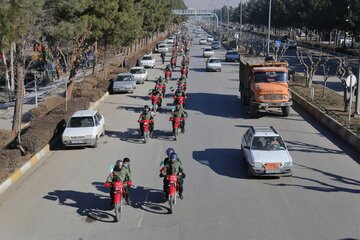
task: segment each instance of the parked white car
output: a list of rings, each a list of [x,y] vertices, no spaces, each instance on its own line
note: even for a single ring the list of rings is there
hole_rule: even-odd
[[[105,134],[105,119],[100,113],[95,110],[81,110],[75,112],[72,116],[68,122],[64,131],[62,135],[62,141],[65,146],[91,146],[95,148],[97,147],[99,138]]]
[[[219,71],[221,72],[222,67],[220,59],[212,57],[210,57],[206,62],[206,71]]]
[[[148,80],[148,74],[147,70],[143,67],[132,67],[129,72],[132,74],[133,74],[135,81],[140,84],[144,84],[144,81]]]
[[[287,147],[281,136],[280,136],[275,128],[271,126],[267,127],[250,127],[246,132],[242,138],[241,147],[244,157],[248,165],[248,176],[292,176],[293,163]]]
[[[140,62],[140,66],[141,66],[149,68],[154,68],[155,66],[155,62],[156,64],[155,58],[151,55],[144,55]]]
[[[112,93],[128,92],[133,93],[135,88],[136,88],[136,82],[133,74],[129,73],[121,73],[117,75],[117,76],[112,82],[112,89],[111,87]]]
[[[215,55],[213,54],[215,54],[213,49],[211,48],[205,48],[203,51],[203,57],[211,57]]]

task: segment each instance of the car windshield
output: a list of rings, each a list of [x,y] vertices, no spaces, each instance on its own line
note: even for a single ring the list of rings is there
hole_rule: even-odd
[[[206,52],[211,51],[213,50],[209,48],[204,50]]]
[[[145,70],[143,69],[132,69],[131,68],[130,73],[135,74],[140,74],[145,73]]]
[[[142,60],[152,60],[152,57],[150,56],[144,56]]]
[[[209,63],[219,63],[220,62],[219,59],[211,59],[210,58]]]
[[[256,72],[255,75],[255,83],[259,83],[278,82],[283,82],[281,83],[287,82],[288,78],[288,74],[285,72]]]
[[[217,41],[216,41],[212,43],[212,45],[216,45],[220,43]]]
[[[93,127],[94,125],[94,121],[92,116],[85,116],[83,117],[72,117],[69,122],[67,126],[69,128],[76,128],[89,127]]]
[[[117,81],[132,81],[132,80],[131,76],[127,75],[122,75],[124,76],[118,76],[116,80]]]
[[[276,136],[266,136],[262,137],[254,137],[251,148],[254,150],[263,150],[270,151],[281,150],[285,150],[286,148],[284,143],[280,137]]]

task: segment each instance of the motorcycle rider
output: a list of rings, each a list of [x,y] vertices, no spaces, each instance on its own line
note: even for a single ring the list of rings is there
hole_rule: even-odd
[[[160,91],[156,86],[152,91],[150,96],[151,100],[153,96],[157,96],[158,98],[158,103],[157,103],[160,108],[162,105],[162,101],[163,95],[161,91],[160,93]]]
[[[174,94],[174,103],[177,104],[178,104],[178,101],[180,97],[183,97],[183,106],[185,106],[185,101],[187,98],[185,91],[183,90],[184,86],[186,90],[186,86],[180,85],[178,85],[178,87]]]
[[[163,96],[164,98],[165,96],[166,88],[166,84],[162,77],[160,76],[156,82],[156,84],[155,88],[159,89],[159,92],[160,90]]]
[[[155,115],[153,111],[150,111],[150,109],[148,105],[145,105],[143,108],[142,112],[139,117],[138,121],[140,124],[140,129],[142,136],[143,134],[143,123],[142,121],[146,119],[147,120],[149,121],[150,131],[150,136],[154,135],[153,134],[154,126],[154,117]]]
[[[129,192],[130,186],[132,186],[132,182],[130,170],[128,168],[128,163],[124,164],[123,160],[117,160],[112,172],[108,176],[104,185],[118,181],[122,181],[126,192],[126,202],[129,206],[131,203],[130,196]],[[114,198],[114,192],[113,185],[110,192],[111,202],[112,205]]]
[[[176,153],[174,152],[172,152],[169,156],[169,160],[166,165],[164,165],[160,174],[160,177],[164,176],[166,180],[167,176],[168,176],[172,174],[176,174],[178,178],[179,190],[179,195],[180,199],[183,199],[183,192],[184,188],[183,187],[183,183],[185,176],[181,161],[179,161]],[[165,185],[165,181],[163,187],[167,198],[168,194],[166,191],[167,189],[167,180]]]
[[[165,52],[161,52],[160,57],[161,55],[162,64],[166,63],[165,62],[165,56],[166,56]]]
[[[181,129],[182,133],[185,133],[185,120],[188,116],[188,115],[184,108],[179,104],[177,104],[173,112],[172,113],[171,118],[178,117],[179,117],[181,121],[180,124]],[[174,125],[174,122],[173,123]]]

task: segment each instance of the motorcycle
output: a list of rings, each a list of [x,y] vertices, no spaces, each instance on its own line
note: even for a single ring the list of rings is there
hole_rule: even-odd
[[[173,126],[173,133],[176,141],[178,139],[181,128],[181,118],[179,117],[170,117],[169,121],[171,121]]]
[[[154,112],[156,112],[158,109],[159,108],[161,107],[161,99],[158,99],[162,97],[160,97],[155,95],[151,95],[149,96],[152,102],[152,104]]]
[[[126,192],[122,181],[116,181],[118,182],[106,183],[105,182],[104,186],[110,188],[114,191],[113,194],[113,202],[115,213],[115,219],[118,223],[119,222],[121,218],[121,214],[123,210],[123,207],[125,203],[126,196]],[[131,187],[131,182],[130,185]]]
[[[173,213],[176,202],[177,192],[179,192],[179,189],[178,178],[176,174],[172,174],[168,176],[167,177],[168,187],[167,189],[169,205],[170,205],[170,213]]]
[[[172,58],[170,62],[172,71],[174,71],[174,68],[176,68],[176,58]]]
[[[140,120],[139,122],[142,129],[142,133],[144,140],[145,143],[147,143],[149,138],[150,132],[150,121],[146,119],[142,119],[144,120]]]
[[[176,105],[178,104],[182,106],[183,107],[184,107],[186,98],[187,97],[174,95],[174,104]]]
[[[170,79],[171,81],[172,74],[173,73],[169,70],[166,70],[164,71],[165,75],[165,80],[167,84]]]
[[[181,70],[181,75],[182,77],[186,77],[186,79],[188,74],[186,73],[188,72],[186,67],[182,67]]]

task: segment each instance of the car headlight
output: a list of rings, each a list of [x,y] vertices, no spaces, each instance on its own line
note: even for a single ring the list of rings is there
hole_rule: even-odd
[[[92,135],[91,135],[87,135],[86,134],[85,139],[92,139],[96,137]]]
[[[65,141],[70,141],[71,140],[70,136],[62,136],[62,139]]]
[[[260,87],[258,87],[260,86],[256,84],[254,87],[256,92],[257,91],[258,91]]]
[[[283,95],[283,99],[286,100],[290,99],[289,98],[289,96],[287,95]]]
[[[290,162],[285,162],[284,164],[283,162],[283,167],[288,167],[292,166],[292,163]]]
[[[259,95],[261,96],[258,96],[258,100],[263,101],[264,100],[264,96],[263,95]]]
[[[257,168],[263,168],[263,164],[259,162],[254,162],[254,167]]]

